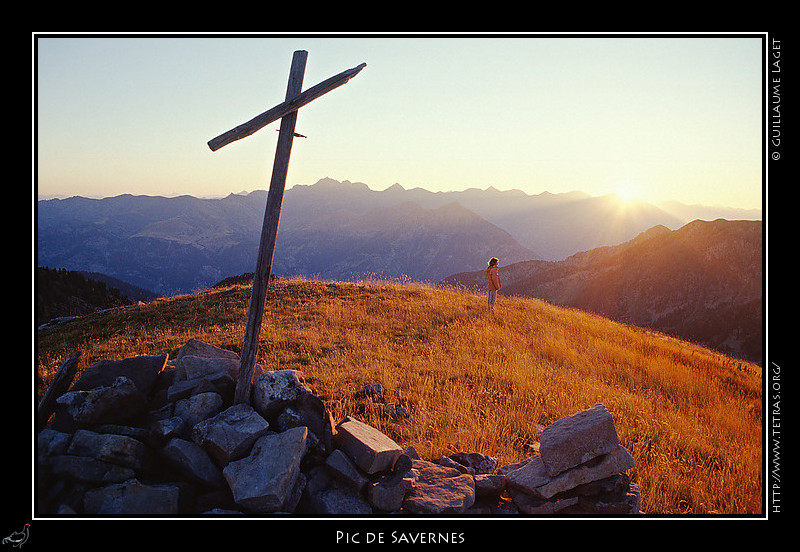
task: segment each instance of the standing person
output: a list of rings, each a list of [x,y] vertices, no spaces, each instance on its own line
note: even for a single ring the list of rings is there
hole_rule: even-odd
[[[497,292],[501,287],[498,268],[499,261],[496,257],[492,257],[489,262],[486,270],[488,297],[488,312],[492,313],[496,299]]]

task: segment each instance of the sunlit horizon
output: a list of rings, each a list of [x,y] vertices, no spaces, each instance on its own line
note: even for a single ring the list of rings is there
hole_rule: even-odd
[[[268,188],[279,123],[212,153],[205,142],[283,101],[292,51],[309,51],[303,89],[362,62],[368,65],[353,80],[298,110],[297,131],[308,137],[294,141],[286,186],[310,185],[325,177],[364,183],[378,192],[398,183],[407,189],[422,188],[435,192],[477,189],[520,190],[527,194],[582,192],[594,197],[613,194],[627,200],[763,209],[762,79],[763,36],[546,37],[262,36],[248,37],[50,36],[35,38],[34,97],[35,158],[34,191],[38,197],[110,197],[122,195],[218,197]]]
[[[336,181],[342,183],[351,182],[365,185],[373,192],[383,192],[394,186],[400,185],[405,191],[420,188],[433,193],[456,193],[471,190],[487,191],[493,189],[502,192],[522,193],[529,197],[548,194],[557,195],[570,195],[579,194],[594,198],[599,198],[611,196],[618,200],[621,208],[629,208],[643,203],[656,206],[679,203],[689,207],[703,206],[701,207],[737,209],[744,211],[763,211],[763,204],[752,207],[744,207],[720,203],[712,204],[690,203],[678,200],[666,199],[659,201],[653,201],[645,198],[641,187],[634,184],[622,185],[608,191],[597,194],[589,194],[582,190],[569,190],[554,192],[547,190],[536,192],[529,192],[516,188],[503,189],[490,185],[483,187],[472,187],[459,189],[437,190],[430,190],[421,186],[405,186],[401,183],[396,183],[380,188],[376,188],[367,183],[344,179]],[[252,189],[231,190],[225,194],[207,196],[185,192],[155,193],[122,192],[111,195],[94,195],[72,194],[52,195],[48,196],[42,195],[37,196],[37,201],[44,201],[52,199],[67,199],[75,197],[98,200],[116,197],[123,195],[174,198],[185,196],[195,197],[199,199],[222,199],[231,195],[246,195],[256,192],[266,192],[269,187],[267,182],[267,186],[256,187]],[[325,177],[309,183],[300,183],[286,187],[287,192],[295,187],[312,186],[329,177]]]

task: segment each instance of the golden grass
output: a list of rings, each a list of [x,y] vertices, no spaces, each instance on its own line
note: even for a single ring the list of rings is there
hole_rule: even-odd
[[[525,445],[535,441],[542,426],[601,402],[613,414],[620,440],[633,454],[637,465],[630,473],[642,490],[643,511],[653,514],[757,514],[762,512],[762,369],[675,339],[531,299],[499,298],[494,315],[487,314],[484,297],[423,286],[375,282],[353,283],[283,280],[270,283],[257,361],[267,369],[293,368],[315,377],[312,389],[327,402],[336,420],[353,414],[387,433],[403,446],[413,445],[423,457],[432,459],[458,451],[479,452],[497,457],[501,464],[516,462],[530,454]],[[38,392],[40,398],[62,360],[77,349],[83,352],[79,371],[101,358],[121,358],[141,354],[175,353],[191,337],[240,353],[250,287],[233,287],[169,299],[133,308],[88,316],[59,328],[38,332]],[[411,415],[395,420],[358,394],[365,384],[378,383],[397,393]]]

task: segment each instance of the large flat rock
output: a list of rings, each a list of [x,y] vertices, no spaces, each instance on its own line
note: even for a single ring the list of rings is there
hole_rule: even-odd
[[[619,443],[613,418],[604,405],[597,404],[588,409],[560,419],[544,429],[540,436],[540,454],[547,472],[550,476],[554,476],[566,470],[587,462],[592,459],[615,450]]]
[[[240,460],[229,463],[223,470],[223,474],[233,493],[234,501],[249,511],[258,512],[279,512],[292,497],[300,471],[300,465],[307,449],[307,428],[298,426],[281,433],[262,436],[255,442],[249,456]]]
[[[618,445],[612,452],[595,458],[585,463],[553,476],[549,475],[541,457],[537,455],[517,469],[506,473],[506,483],[509,488],[527,493],[537,498],[548,499],[561,492],[571,490],[578,486],[600,480],[633,468],[635,464],[633,457],[624,447]]]
[[[336,428],[337,432],[334,438],[334,446],[341,450],[351,458],[358,467],[368,474],[372,474],[391,469],[395,461],[402,453],[401,447],[393,440],[375,428],[348,416]]]
[[[410,512],[420,514],[437,514],[462,513],[475,504],[475,484],[473,475],[462,473],[455,469],[425,461],[414,459],[412,463],[412,471],[416,477],[413,487],[406,495],[402,503],[403,508]]]
[[[247,455],[254,442],[269,431],[269,423],[255,411],[249,404],[238,404],[232,406],[212,417],[201,421],[194,425],[192,432],[192,439],[212,457],[218,464],[223,466],[234,460],[238,460]]]
[[[145,485],[134,479],[125,482],[87,491],[84,497],[84,509],[86,514],[92,515],[101,514],[124,515],[173,515],[178,513],[179,488],[175,485]]]
[[[119,360],[111,360],[103,359],[98,361],[86,369],[72,386],[70,391],[87,391],[99,387],[113,385],[117,377],[124,376],[131,380],[139,391],[144,395],[148,394],[154,386],[157,377],[167,364],[168,354],[131,357]]]

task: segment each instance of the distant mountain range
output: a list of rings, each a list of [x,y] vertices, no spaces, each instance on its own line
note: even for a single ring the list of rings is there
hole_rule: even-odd
[[[762,223],[758,221],[694,221],[676,230],[657,225],[624,244],[578,253],[562,261],[526,261],[501,267],[502,294],[536,297],[557,305],[573,307],[600,314],[611,319],[676,335],[738,357],[760,363],[763,356],[763,268]],[[483,269],[449,276],[442,283],[476,289],[486,289]]]
[[[489,257],[500,257],[505,293],[531,296],[604,314],[610,318],[686,336],[752,358],[761,356],[761,212],[672,204],[657,206],[642,202],[621,202],[613,195],[594,197],[580,192],[530,195],[517,190],[472,189],[456,192],[431,192],[420,188],[406,189],[397,184],[382,191],[371,190],[366,184],[323,179],[313,185],[293,186],[285,192],[272,274],[288,277],[298,275],[324,279],[355,280],[369,277],[469,284],[474,277],[478,285]],[[254,271],[266,200],[265,190],[213,199],[122,195],[103,199],[72,198],[37,201],[37,266],[100,273],[163,296],[203,290],[226,278]],[[696,218],[715,222],[686,224]],[[742,219],[728,224],[717,218]]]
[[[412,202],[424,209],[437,209],[449,204],[456,203],[510,234],[520,244],[534,254],[526,259],[561,260],[577,252],[621,243],[656,225],[676,229],[693,220],[714,220],[720,218],[735,220],[761,220],[761,209],[751,210],[683,204],[671,202],[655,205],[640,201],[622,201],[614,194],[596,197],[580,192],[527,194],[519,190],[501,191],[491,187],[484,189],[471,188],[463,191],[433,192],[420,188],[405,189],[398,183],[382,191],[373,191],[364,183],[340,182],[327,178],[308,186],[295,186],[287,191],[282,218],[282,231],[287,220],[295,221],[295,216],[308,221],[308,217],[334,212],[349,212],[363,214],[380,207],[391,207],[406,202]]]
[[[620,203],[614,196],[592,197],[582,193],[528,195],[522,192],[472,189],[456,192],[431,192],[420,188],[406,189],[397,184],[383,191],[371,190],[366,184],[324,179],[312,185],[293,186],[285,192],[273,270],[279,276],[302,275],[351,280],[367,276],[437,281],[453,273],[480,268],[490,256],[498,256],[504,264],[533,259],[560,260],[579,251],[621,243],[654,226],[677,228],[689,221],[672,206],[668,209],[641,202]],[[266,201],[265,190],[213,199],[122,195],[103,199],[71,198],[39,201],[37,205],[37,265],[102,273],[165,296],[204,289],[229,276],[253,271]],[[694,218],[740,215],[736,218],[759,218],[760,212],[710,212],[704,207],[705,213],[692,212]]]

